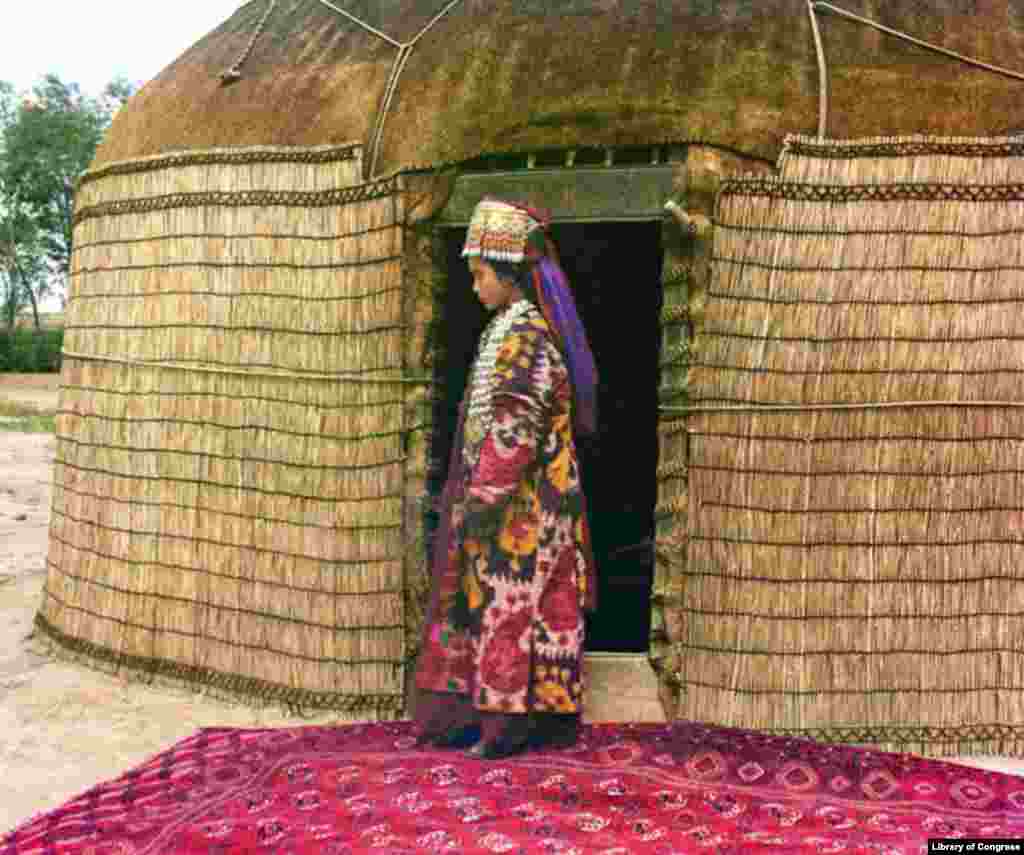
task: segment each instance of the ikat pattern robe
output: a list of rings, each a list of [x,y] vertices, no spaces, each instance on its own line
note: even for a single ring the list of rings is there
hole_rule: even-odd
[[[541,314],[534,311],[513,323],[497,353],[492,399],[493,422],[486,432],[462,422],[456,438],[465,465],[452,467],[457,483],[448,482],[442,513],[447,513],[447,548],[435,549],[434,585],[437,607],[426,628],[416,679],[418,689],[468,695],[477,710],[502,713],[580,713],[583,688],[581,665],[584,637],[584,608],[592,603],[594,568],[572,424],[572,390],[566,365]],[[462,410],[464,418],[472,390],[467,390]]]

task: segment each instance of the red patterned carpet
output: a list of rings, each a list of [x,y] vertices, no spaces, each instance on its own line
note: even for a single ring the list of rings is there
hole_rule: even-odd
[[[472,761],[456,751],[415,750],[409,723],[260,730],[214,728],[201,731],[112,782],[100,784],[59,809],[35,819],[0,840],[0,855],[135,855],[165,853],[323,855],[426,853],[603,853],[607,855],[674,855],[678,853],[922,853],[929,837],[1020,838],[1024,833],[1024,778],[900,755],[692,724],[587,726],[577,747],[497,762]]]

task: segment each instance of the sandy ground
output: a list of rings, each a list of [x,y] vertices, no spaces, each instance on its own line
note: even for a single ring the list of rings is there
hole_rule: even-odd
[[[45,577],[52,466],[56,444],[52,435],[0,431],[0,771],[0,836],[37,814],[54,808],[103,780],[114,778],[205,726],[257,727],[325,723],[334,720],[330,714],[304,719],[285,716],[279,710],[235,706],[179,689],[130,683],[118,677],[52,660],[35,652],[27,639],[40,604]],[[588,658],[588,719],[662,721],[653,674],[643,660],[636,657]],[[11,400],[47,413],[57,408],[57,377],[50,375],[0,375],[0,403]],[[963,762],[1024,775],[1024,759],[978,758]]]
[[[59,381],[59,374],[8,374],[0,373],[0,400],[12,402],[28,408],[52,412],[56,409]]]

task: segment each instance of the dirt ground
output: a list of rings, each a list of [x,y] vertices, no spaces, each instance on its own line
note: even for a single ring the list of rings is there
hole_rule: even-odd
[[[333,713],[303,719],[285,716],[278,710],[235,706],[178,688],[130,683],[121,678],[48,658],[27,638],[40,605],[46,574],[47,538],[55,441],[52,435],[0,430],[0,771],[0,837],[37,814],[55,808],[95,784],[116,777],[205,726],[262,727],[334,722]],[[587,717],[592,720],[663,721],[653,673],[642,658],[587,657]],[[58,379],[55,375],[0,375],[0,413],[8,401],[49,414],[57,409]],[[1024,760],[976,757],[963,763],[1024,775]]]

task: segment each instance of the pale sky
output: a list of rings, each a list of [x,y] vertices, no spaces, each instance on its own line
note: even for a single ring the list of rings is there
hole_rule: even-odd
[[[115,77],[124,76],[136,84],[143,84],[154,77],[189,47],[245,5],[245,0],[0,0],[0,79],[12,83],[18,91],[29,90],[45,73],[57,73],[65,82],[77,82],[85,93],[96,95]]]
[[[233,14],[247,0],[62,0],[0,0],[0,79],[9,82],[20,92],[26,92],[46,74],[55,73],[68,83],[78,83],[84,93],[97,96],[111,80],[122,75],[139,87],[154,77],[183,52]],[[41,304],[42,311],[56,311],[60,304],[53,298]]]

